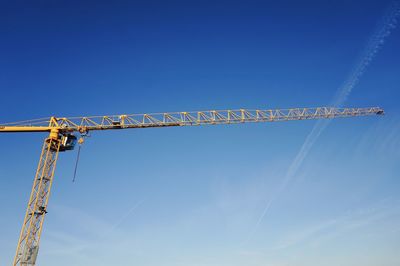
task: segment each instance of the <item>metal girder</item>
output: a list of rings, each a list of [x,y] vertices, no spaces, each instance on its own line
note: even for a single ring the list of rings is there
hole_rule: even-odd
[[[47,206],[48,202],[60,146],[60,139],[49,137],[44,142],[40,158],[27,208],[16,251],[16,252],[12,266],[18,265],[25,266],[35,265],[36,259],[38,253],[39,245],[44,219],[47,212]]]
[[[0,132],[34,132],[49,131],[55,128],[62,132],[74,132],[72,131],[84,132],[98,130],[133,128],[161,127],[180,126],[212,125],[219,124],[230,124],[254,122],[267,122],[297,120],[318,119],[327,119],[331,118],[376,115],[380,115],[384,113],[383,109],[378,107],[364,108],[346,108],[324,107],[318,107],[316,108],[302,108],[280,109],[258,110],[243,109],[233,110],[214,110],[208,111],[186,112],[157,113],[149,114],[128,114],[105,116],[95,116],[64,118],[49,118],[11,123],[0,125]]]

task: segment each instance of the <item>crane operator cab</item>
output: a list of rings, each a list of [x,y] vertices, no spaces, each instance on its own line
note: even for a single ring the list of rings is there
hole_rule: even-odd
[[[77,141],[77,137],[72,134],[63,134],[61,138],[61,142],[59,150],[60,152],[64,151],[73,150],[75,146]]]

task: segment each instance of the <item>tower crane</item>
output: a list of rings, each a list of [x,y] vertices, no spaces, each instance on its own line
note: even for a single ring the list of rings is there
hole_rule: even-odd
[[[77,142],[81,144],[85,136],[91,131],[104,130],[133,129],[159,127],[192,126],[226,124],[236,124],[254,122],[267,122],[318,119],[328,119],[344,117],[383,115],[385,111],[379,107],[363,108],[351,108],[320,107],[316,108],[301,108],[258,110],[239,109],[235,110],[220,110],[189,112],[161,113],[149,114],[128,114],[105,116],[95,116],[64,118],[54,117],[10,123],[0,124],[0,133],[13,132],[45,132],[49,134],[45,139],[40,157],[20,234],[12,266],[34,266],[36,262],[44,220],[47,213],[48,202],[59,153],[72,150]]]

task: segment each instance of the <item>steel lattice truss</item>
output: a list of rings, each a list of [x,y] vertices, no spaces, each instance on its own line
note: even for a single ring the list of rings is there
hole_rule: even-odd
[[[128,114],[105,116],[71,117],[73,118],[55,118],[55,117],[4,124],[0,126],[0,131],[14,131],[13,129],[20,131],[49,131],[53,128],[59,129],[60,131],[71,132],[75,131],[84,132],[95,130],[102,130],[128,128],[136,128],[157,127],[180,126],[212,125],[217,124],[230,124],[250,122],[267,122],[297,120],[318,119],[323,119],[358,116],[379,115],[384,113],[383,109],[378,107],[364,108],[345,108],[323,107],[315,108],[303,108],[281,109],[257,110],[242,109],[234,110],[217,110],[207,111],[185,112],[158,113],[148,114]]]
[[[59,150],[60,145],[60,141],[48,138],[44,143],[40,159],[35,177],[24,220],[13,265],[17,265],[19,263],[22,265],[34,265],[38,251],[43,222],[47,211],[47,206],[48,202]]]

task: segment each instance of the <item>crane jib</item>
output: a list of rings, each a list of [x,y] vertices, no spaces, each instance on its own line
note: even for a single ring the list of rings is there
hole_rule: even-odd
[[[317,108],[303,108],[255,110],[246,109],[226,110],[216,110],[189,112],[156,113],[150,114],[128,114],[104,116],[88,116],[84,117],[60,118],[55,117],[17,122],[4,124],[0,124],[0,132],[44,132],[54,130],[61,132],[72,132],[76,131],[82,133],[99,130],[137,128],[160,127],[183,126],[211,125],[218,124],[230,124],[252,122],[267,122],[312,119],[328,119],[342,117],[364,116],[375,115],[384,115],[384,110],[378,107],[360,108],[315,107]]]

